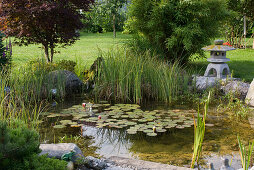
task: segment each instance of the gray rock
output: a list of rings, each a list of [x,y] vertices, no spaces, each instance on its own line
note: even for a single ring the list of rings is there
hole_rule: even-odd
[[[187,170],[191,168],[179,167],[171,165],[164,164],[152,162],[135,159],[125,158],[114,156],[109,158],[110,161],[114,162],[114,165],[117,166],[124,168],[136,170]],[[111,169],[106,169],[109,170]]]
[[[63,155],[72,151],[76,152],[75,153],[74,156],[73,156],[71,161],[75,162],[74,163],[84,160],[85,158],[82,152],[78,146],[76,144],[72,143],[60,143],[58,144],[40,144],[40,149],[43,151],[38,155],[43,155],[48,154],[49,159],[50,158],[54,158],[61,159],[62,155]]]
[[[84,85],[84,84],[77,76],[77,75],[69,71],[65,70],[58,70],[56,71],[50,72],[48,76],[48,83],[53,84],[52,90],[53,89],[57,89],[57,82],[60,81],[64,81],[65,91],[66,95],[72,95],[74,93],[79,93],[82,89]]]
[[[222,167],[221,166],[220,170],[234,170],[234,168],[230,167],[229,163],[229,159],[226,158],[224,161],[224,163]]]
[[[245,100],[247,104],[253,107],[254,107],[254,78],[251,84],[250,83],[250,88],[249,89]]]
[[[85,158],[87,166],[89,167],[87,168],[92,168],[98,170],[104,169],[108,167],[108,166],[105,160],[103,159],[98,159],[91,156],[89,156]]]
[[[248,92],[250,85],[247,83],[246,83],[239,81],[230,81],[224,86],[222,86],[222,89],[225,94],[232,93],[237,96],[243,100],[244,100]]]
[[[200,91],[203,91],[210,87],[212,87],[216,85],[220,79],[219,79],[215,77],[210,77],[200,76],[196,76],[198,77],[194,77],[193,80],[194,80],[196,85],[196,89]]]

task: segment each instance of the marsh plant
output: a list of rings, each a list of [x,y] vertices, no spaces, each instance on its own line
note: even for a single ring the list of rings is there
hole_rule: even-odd
[[[236,116],[238,118],[246,118],[250,112],[250,109],[248,105],[242,100],[237,97],[231,92],[225,95],[226,96],[221,97],[219,106],[218,106],[217,110],[221,112],[226,112],[232,115],[232,116]]]
[[[239,146],[239,150],[241,158],[241,159],[243,170],[248,170],[249,168],[250,163],[251,159],[251,156],[253,149],[254,142],[252,141],[250,144],[249,142],[248,151],[247,148],[242,142],[239,136],[237,136]]]
[[[142,53],[136,53],[130,50],[126,49],[118,49],[117,51],[113,50],[107,53],[101,53],[100,56],[106,59],[100,62],[99,69],[97,75],[97,79],[95,85],[95,96],[102,98],[108,99],[112,99],[115,101],[140,103],[149,100],[160,101],[168,103],[172,102],[178,95],[183,94],[187,90],[188,81],[189,77],[177,63],[170,63],[158,60],[156,57],[152,57],[152,55],[149,51]]]
[[[195,162],[199,165],[199,160],[201,156],[202,149],[202,145],[204,137],[205,131],[205,123],[208,109],[208,105],[210,100],[210,92],[206,101],[205,102],[203,118],[200,114],[198,109],[197,120],[196,122],[194,118],[194,138],[193,155],[191,164],[191,168],[194,168]]]

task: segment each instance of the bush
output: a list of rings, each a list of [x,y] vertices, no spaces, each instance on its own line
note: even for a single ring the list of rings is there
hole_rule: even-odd
[[[58,69],[72,71],[70,72],[75,72],[75,67],[77,63],[71,60],[62,60],[56,63]]]
[[[19,159],[30,155],[31,154],[40,152],[39,147],[39,135],[36,131],[28,129],[24,123],[17,121],[11,124],[11,128],[7,126],[7,122],[0,121],[0,151],[0,160],[1,167],[5,165],[11,165],[13,160],[19,160]]]
[[[180,95],[185,93],[188,88],[188,83],[189,77],[180,67],[177,63],[171,64],[161,61],[154,57],[151,57],[151,53],[147,52],[142,54],[134,52],[130,50],[119,49],[116,51],[112,51],[101,55],[105,60],[99,63],[99,68],[96,77],[95,87],[94,91],[96,97],[111,99],[115,101],[140,103],[148,100],[152,100],[166,102],[171,102]]]
[[[206,45],[210,44],[210,40],[215,38],[219,33],[220,24],[228,14],[225,3],[221,0],[194,0],[190,1],[168,0],[133,0],[130,9],[130,17],[132,20],[131,28],[138,32],[153,46],[162,49],[165,59],[173,61],[179,61],[183,64],[189,60],[190,56],[196,53],[202,54],[201,48]]]
[[[19,121],[10,122],[0,121],[0,167],[7,170],[10,169],[14,170],[19,169],[25,169],[29,170],[38,169],[43,170],[41,169],[49,170],[60,169],[58,170],[66,169],[66,162],[58,160],[46,158],[46,156],[39,157],[38,154],[40,152],[39,145],[40,145],[39,138],[39,134],[35,130],[31,130],[27,128],[27,127],[23,122]]]

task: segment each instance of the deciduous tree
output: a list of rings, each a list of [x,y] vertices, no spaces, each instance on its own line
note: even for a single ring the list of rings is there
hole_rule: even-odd
[[[1,13],[0,14],[1,21],[7,24],[7,27],[1,28],[7,37],[9,36],[13,36],[17,39],[14,41],[20,45],[26,45],[34,43],[42,44],[45,52],[45,56],[48,62],[52,62],[53,60],[54,50],[57,45],[64,46],[73,44],[77,40],[79,36],[78,30],[83,27],[81,20],[82,16],[79,9],[86,11],[89,9],[89,5],[94,1],[92,0],[0,0],[1,3],[0,8]]]

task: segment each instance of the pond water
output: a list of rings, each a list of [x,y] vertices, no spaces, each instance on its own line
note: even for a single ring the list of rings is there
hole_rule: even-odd
[[[85,137],[82,142],[89,141],[84,147],[94,147],[93,151],[95,155],[102,157],[118,156],[122,157],[133,158],[181,166],[189,166],[191,162],[193,142],[193,119],[197,116],[197,112],[191,108],[187,108],[183,106],[178,106],[174,108],[157,104],[142,106],[127,104],[121,104],[111,105],[104,102],[100,104],[87,104],[85,109],[82,106],[82,102],[78,100],[75,102],[69,102],[60,104],[49,112],[43,114],[43,122],[40,127],[41,138],[42,142],[46,143],[59,142],[59,139],[65,135],[70,136],[81,135]],[[203,143],[202,162],[204,168],[207,163],[213,161],[213,163],[218,162],[222,156],[230,159],[235,168],[240,168],[239,151],[237,139],[238,134],[243,141],[247,142],[253,139],[254,131],[247,120],[238,120],[234,117],[231,117],[224,113],[216,113],[216,107],[209,110],[207,117],[205,138]]]

